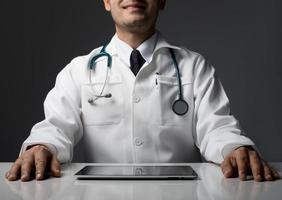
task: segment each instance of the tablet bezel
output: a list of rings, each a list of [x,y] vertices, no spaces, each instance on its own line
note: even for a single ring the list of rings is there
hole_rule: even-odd
[[[122,180],[134,179],[139,180],[147,180],[149,179],[154,180],[173,179],[175,180],[188,179],[190,180],[197,179],[198,175],[197,174],[190,165],[139,165],[141,164],[136,165],[132,164],[128,165],[110,165],[106,164],[108,165],[87,165],[82,168],[77,172],[75,173],[75,177],[80,180],[115,180],[113,179]],[[190,173],[181,174],[153,175],[131,174],[127,175],[121,174],[113,174],[109,175],[101,174],[87,174],[81,173],[87,170],[95,168],[96,167],[101,168],[101,167],[122,168],[131,168],[134,170],[143,169],[148,167],[152,167],[156,169],[158,168],[171,167],[169,168],[175,167],[179,168],[180,167],[185,168],[185,171]]]

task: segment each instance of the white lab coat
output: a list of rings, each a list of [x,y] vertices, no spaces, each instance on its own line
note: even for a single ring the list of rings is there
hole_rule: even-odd
[[[236,119],[230,115],[229,102],[221,84],[216,77],[214,68],[199,54],[186,49],[170,45],[160,35],[153,54],[152,60],[148,65],[144,65],[135,77],[128,66],[119,58],[113,40],[107,47],[107,52],[112,56],[113,62],[104,94],[111,92],[112,98],[100,98],[92,105],[88,103],[88,99],[94,96],[93,92],[99,94],[105,80],[107,60],[104,56],[97,61],[95,70],[92,74],[92,87],[89,83],[89,74],[88,63],[92,56],[98,54],[101,48],[97,48],[87,55],[75,58],[58,74],[55,86],[48,94],[44,103],[45,119],[37,124],[32,128],[31,133],[22,146],[21,153],[30,145],[39,143],[47,145],[58,157],[61,162],[71,161],[73,154],[74,145],[81,139],[85,152],[84,156],[87,162],[125,163],[184,162],[195,162],[200,161],[200,153],[207,160],[220,163],[227,154],[236,147],[244,145],[254,145],[250,139],[242,135]],[[178,82],[175,69],[168,48],[174,49],[179,66],[181,76],[184,98],[189,103],[189,111],[183,116],[176,115],[172,110],[172,104],[178,97]]]

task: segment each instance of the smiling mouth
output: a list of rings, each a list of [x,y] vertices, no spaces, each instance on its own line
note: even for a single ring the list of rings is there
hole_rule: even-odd
[[[142,4],[138,3],[132,3],[134,4],[129,4],[123,7],[124,9],[134,11],[140,11],[145,10],[146,6]]]

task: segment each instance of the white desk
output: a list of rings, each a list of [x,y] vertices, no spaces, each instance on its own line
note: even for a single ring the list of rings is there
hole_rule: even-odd
[[[255,182],[251,180],[242,182],[238,178],[228,179],[224,178],[219,167],[213,164],[207,163],[192,163],[190,164],[199,175],[199,180],[162,181],[158,180],[149,181],[145,180],[138,181],[118,180],[114,181],[110,180],[76,180],[73,174],[86,164],[78,163],[68,164],[62,166],[62,178],[52,178],[42,181],[19,182],[21,181],[10,182],[5,179],[5,173],[13,163],[0,163],[0,200],[16,200],[20,199],[29,200],[42,200],[47,199],[70,200],[86,200],[90,199],[117,200],[170,200],[193,199],[206,200],[211,199],[218,200],[222,199],[251,200],[278,200],[282,199],[282,180],[278,180],[273,182]],[[282,163],[271,163],[279,172],[282,176]]]

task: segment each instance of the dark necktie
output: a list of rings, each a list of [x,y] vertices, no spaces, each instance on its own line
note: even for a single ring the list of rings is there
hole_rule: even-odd
[[[130,57],[130,61],[131,69],[135,76],[136,76],[136,75],[145,62],[144,58],[142,56],[138,50],[134,49],[131,54]]]

